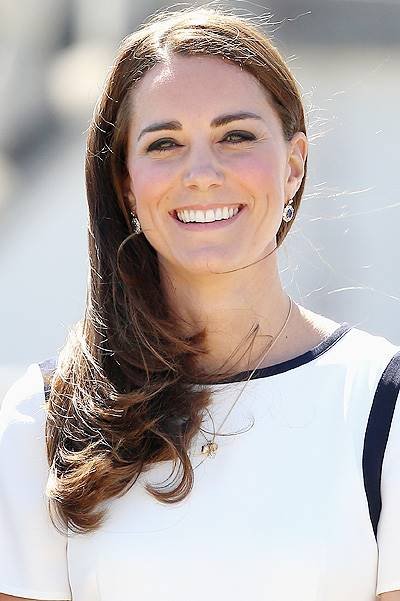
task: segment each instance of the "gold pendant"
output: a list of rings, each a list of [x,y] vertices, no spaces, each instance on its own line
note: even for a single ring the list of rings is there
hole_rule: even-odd
[[[206,454],[207,456],[214,457],[218,448],[218,444],[216,442],[212,442],[202,446],[201,451],[202,454]]]

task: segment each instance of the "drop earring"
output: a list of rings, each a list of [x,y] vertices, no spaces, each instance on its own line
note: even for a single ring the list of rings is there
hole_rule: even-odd
[[[283,211],[283,220],[286,222],[288,222],[292,220],[294,213],[294,209],[291,203],[293,202],[294,198],[291,198],[285,207]]]
[[[132,214],[132,223],[133,229],[135,234],[139,234],[142,231],[140,222],[137,216],[133,211]]]

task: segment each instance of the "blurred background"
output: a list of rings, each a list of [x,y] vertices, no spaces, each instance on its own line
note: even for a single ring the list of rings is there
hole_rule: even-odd
[[[399,221],[400,217],[399,149],[400,137],[400,0],[270,0],[267,4],[244,1],[212,3],[232,7],[240,14],[273,15],[267,30],[288,62],[302,90],[307,113],[310,144],[308,181],[300,212],[279,254],[282,281],[293,299],[311,310],[400,343]],[[0,329],[0,397],[29,364],[55,355],[61,348],[71,325],[83,315],[88,270],[84,168],[86,136],[94,105],[121,40],[156,10],[171,5],[154,1],[102,0],[0,0]],[[172,6],[191,6],[186,1]]]

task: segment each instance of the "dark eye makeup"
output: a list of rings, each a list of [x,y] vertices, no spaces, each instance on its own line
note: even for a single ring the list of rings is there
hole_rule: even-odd
[[[147,148],[147,152],[151,152],[156,151],[161,152],[170,150],[173,147],[171,146],[164,147],[165,144],[172,144],[178,147],[183,145],[176,144],[174,140],[169,138],[164,138],[154,142]],[[227,142],[234,145],[247,141],[255,140],[257,138],[249,132],[236,131],[228,133],[225,137],[221,142],[225,142],[229,137],[234,136],[241,138],[236,141]]]

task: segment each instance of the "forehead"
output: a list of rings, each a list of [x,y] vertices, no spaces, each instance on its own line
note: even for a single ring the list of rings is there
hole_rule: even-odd
[[[156,119],[171,118],[184,118],[186,114],[192,119],[194,115],[203,116],[209,121],[218,114],[243,110],[264,112],[264,116],[269,115],[272,119],[276,118],[272,104],[271,96],[252,74],[237,65],[217,57],[199,56],[173,56],[169,62],[157,64],[139,81],[132,94],[133,121],[131,126],[135,129]]]

